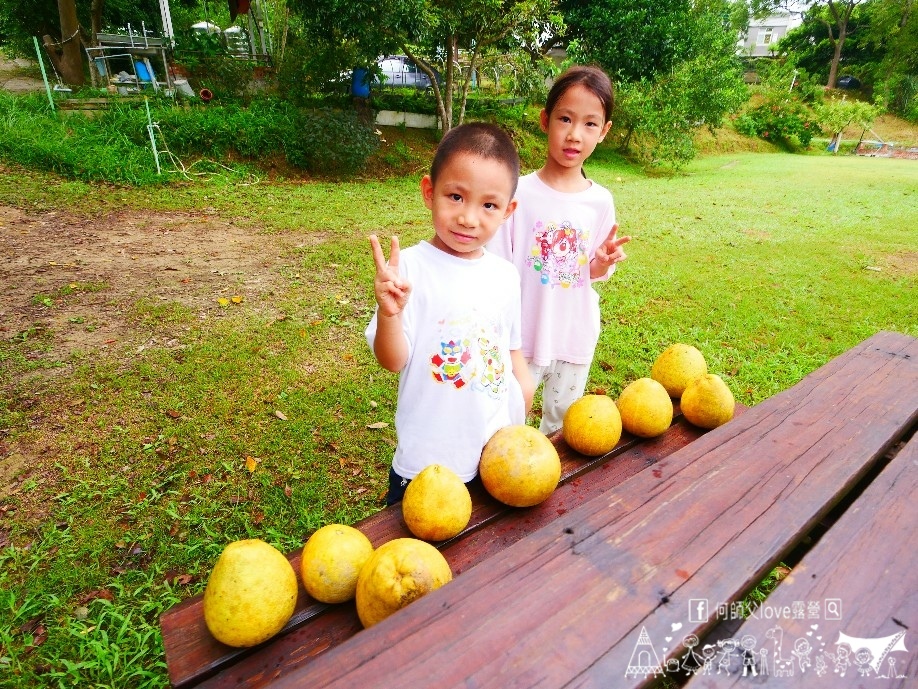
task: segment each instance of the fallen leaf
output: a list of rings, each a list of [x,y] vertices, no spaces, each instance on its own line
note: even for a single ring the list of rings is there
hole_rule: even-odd
[[[253,523],[256,525],[260,525],[263,521],[264,520],[264,516],[263,512],[259,512],[254,515],[253,519]]]
[[[79,605],[85,605],[94,600],[101,599],[110,601],[114,601],[114,594],[108,589],[97,589],[84,593],[77,598],[76,603]]]
[[[361,494],[366,492],[367,490],[367,488],[363,487],[356,489],[356,494],[360,495]]]
[[[389,424],[385,422],[375,422],[368,425],[367,426],[368,429],[381,429],[386,428]]]
[[[250,473],[254,472],[257,466],[260,461],[260,459],[251,456],[247,456],[245,461],[246,467]]]
[[[171,417],[169,418],[177,419],[181,417],[181,413],[179,411],[172,409],[170,409],[165,412],[167,416]]]
[[[290,484],[285,484],[284,491],[285,496],[289,499],[292,495],[292,488],[288,485]]]
[[[217,300],[220,306],[225,307],[229,306],[230,302],[227,298],[223,297],[219,297]]]
[[[242,304],[244,300],[244,296],[235,295],[231,297],[231,299],[232,303],[237,304]]]
[[[279,419],[283,421],[287,421],[288,420],[285,414],[278,410],[274,410],[274,415]]]

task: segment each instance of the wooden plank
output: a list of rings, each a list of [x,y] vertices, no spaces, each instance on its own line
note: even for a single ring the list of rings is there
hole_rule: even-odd
[[[565,482],[544,502],[532,508],[504,511],[463,538],[452,540],[441,548],[455,576],[492,557],[529,534],[557,519],[571,509],[601,494],[647,467],[662,474],[666,469],[665,457],[701,436],[703,431],[681,420],[661,437],[641,443],[591,472],[577,476]],[[260,687],[284,674],[313,660],[320,654],[338,645],[362,629],[353,602],[331,607],[295,632],[280,637],[199,685],[203,687]],[[746,407],[738,406],[738,414],[744,411]]]
[[[733,634],[733,639],[748,639],[750,648],[760,660],[754,671],[772,686],[809,687],[818,682],[847,686],[879,686],[890,689],[914,688],[918,672],[918,655],[913,647],[918,626],[918,513],[918,436],[914,436],[765,601],[762,607]],[[736,662],[732,678],[697,674],[687,685],[688,689],[746,687],[752,676],[752,669]],[[851,637],[849,658],[838,657],[836,643],[846,638]],[[859,648],[868,648],[871,656],[856,657]]]
[[[643,630],[675,647],[674,631],[701,635],[716,622],[711,616],[696,623],[686,617],[690,601],[701,598],[718,601],[736,600],[757,582],[846,493],[918,418],[918,340],[893,333],[879,333],[805,378],[798,385],[766,401],[671,455],[658,475],[645,471],[569,512],[428,596],[270,684],[274,687],[377,687],[397,682],[412,687],[610,686],[642,686],[650,680],[627,671]],[[673,651],[660,648],[663,658]]]
[[[160,622],[170,680],[176,688],[192,686],[254,653],[257,649],[237,649],[224,645],[212,637],[204,624],[201,594],[176,605],[161,616]],[[562,486],[616,458],[628,456],[635,448],[645,448],[636,453],[633,460],[617,461],[618,470],[611,473],[621,480],[662,456],[661,451],[671,452],[698,436],[698,432],[677,423],[663,438],[651,443],[626,433],[613,451],[601,457],[588,458],[570,449],[558,432],[551,437],[562,461]],[[469,526],[458,536],[447,543],[437,544],[442,549],[467,538],[472,534],[515,510],[495,501],[480,486],[472,488],[473,512]],[[355,525],[377,546],[389,540],[410,535],[402,519],[400,505],[382,510]],[[280,635],[286,635],[314,619],[329,612],[329,606],[316,602],[300,587],[296,610]],[[339,611],[323,622],[324,631],[318,632],[313,647],[321,647],[326,638],[331,645],[352,634],[341,632],[335,625],[350,629],[351,617],[339,618]],[[475,556],[474,542],[462,551],[464,558],[456,563],[459,570],[484,557],[485,553]],[[301,549],[287,556],[295,570],[299,572]],[[674,408],[678,419],[681,415],[677,402]],[[301,634],[290,642],[298,644]],[[628,467],[634,471],[622,471],[621,467]]]

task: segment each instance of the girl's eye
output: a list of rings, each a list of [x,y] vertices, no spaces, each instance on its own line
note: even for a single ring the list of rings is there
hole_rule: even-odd
[[[461,195],[457,193],[452,193],[454,194],[450,194],[450,196],[451,200],[456,201],[461,201],[462,199]]]
[[[568,123],[571,121],[569,117],[567,116],[561,116],[560,115],[559,120],[564,123]]]

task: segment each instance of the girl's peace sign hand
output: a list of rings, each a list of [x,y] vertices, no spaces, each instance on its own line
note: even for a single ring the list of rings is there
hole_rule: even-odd
[[[610,266],[628,257],[623,249],[623,245],[631,240],[630,236],[617,237],[618,226],[616,223],[612,228],[608,236],[601,246],[596,249],[594,256],[594,260],[605,270]]]
[[[399,256],[399,242],[397,236],[391,237],[390,258],[387,263],[376,234],[369,237],[376,268],[376,274],[374,282],[374,289],[380,315],[389,317],[397,315],[403,310],[408,300],[411,289],[410,284],[400,277],[398,270]]]

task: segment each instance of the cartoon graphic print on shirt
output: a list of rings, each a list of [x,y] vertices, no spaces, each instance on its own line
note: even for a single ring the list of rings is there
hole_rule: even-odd
[[[440,343],[440,351],[430,358],[433,376],[439,383],[449,383],[458,388],[463,387],[467,382],[466,378],[467,374],[464,370],[471,358],[468,341],[448,340],[450,341]]]
[[[543,223],[539,220],[534,229],[534,242],[527,262],[533,269],[541,274],[541,283],[545,285],[567,287],[581,287],[585,284],[580,268],[587,263],[589,239],[589,231],[575,229],[569,221]]]
[[[453,385],[457,390],[470,383],[473,390],[485,392],[491,398],[500,398],[507,389],[506,364],[499,345],[500,326],[493,324],[484,325],[473,323],[471,318],[445,319],[437,323],[441,330],[439,350],[430,356],[431,373],[437,383]]]

